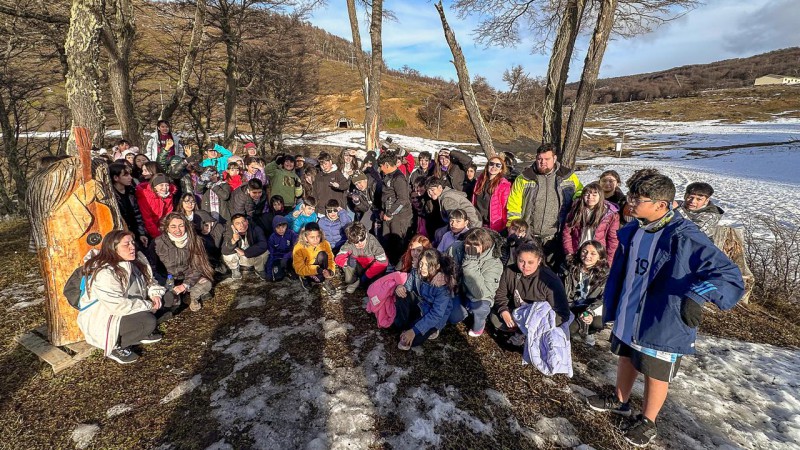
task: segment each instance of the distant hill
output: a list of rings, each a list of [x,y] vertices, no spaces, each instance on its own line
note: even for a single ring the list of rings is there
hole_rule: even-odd
[[[725,89],[752,86],[756,78],[769,74],[800,76],[800,47],[792,47],[744,58],[730,59],[706,64],[688,65],[657,72],[602,79],[598,80],[595,92],[596,103],[613,103],[640,100],[651,100],[659,98],[671,98],[691,96],[701,91],[712,89]],[[572,83],[567,86],[565,97],[568,101],[574,99],[578,87],[578,83]]]

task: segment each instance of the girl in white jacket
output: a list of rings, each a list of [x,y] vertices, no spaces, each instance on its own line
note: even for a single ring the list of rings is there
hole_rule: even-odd
[[[80,300],[80,310],[77,321],[89,344],[104,350],[106,356],[122,364],[133,363],[138,359],[138,355],[130,349],[132,345],[158,342],[162,337],[156,330],[157,321],[154,314],[161,306],[161,298],[166,290],[154,281],[150,267],[143,255],[136,253],[134,234],[128,231],[114,230],[105,236],[99,253],[93,256],[84,264],[83,271],[86,281],[86,289]]]

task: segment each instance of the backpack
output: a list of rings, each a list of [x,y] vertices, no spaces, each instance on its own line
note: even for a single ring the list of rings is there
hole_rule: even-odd
[[[83,307],[80,306],[80,299],[85,294],[87,285],[88,277],[83,275],[82,272],[83,267],[81,266],[74,270],[63,287],[63,293],[70,305],[75,309],[79,311],[83,311],[87,309],[98,301],[95,299],[87,305]]]

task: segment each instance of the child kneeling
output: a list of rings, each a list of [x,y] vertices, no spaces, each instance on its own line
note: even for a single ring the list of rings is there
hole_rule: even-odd
[[[346,292],[352,294],[362,282],[366,283],[380,275],[386,270],[388,262],[385,252],[375,236],[368,234],[365,225],[360,222],[352,222],[345,229],[347,240],[339,251],[335,259],[336,264],[343,269],[344,282],[347,286]]]

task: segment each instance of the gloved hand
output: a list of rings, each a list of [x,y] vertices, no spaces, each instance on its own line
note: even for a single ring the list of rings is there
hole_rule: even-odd
[[[512,235],[508,236],[507,240],[509,247],[514,247],[517,245],[519,238],[516,234],[510,234]]]
[[[680,307],[681,318],[686,325],[692,328],[697,328],[700,324],[702,320],[702,306],[695,301],[689,298],[684,298]]]

